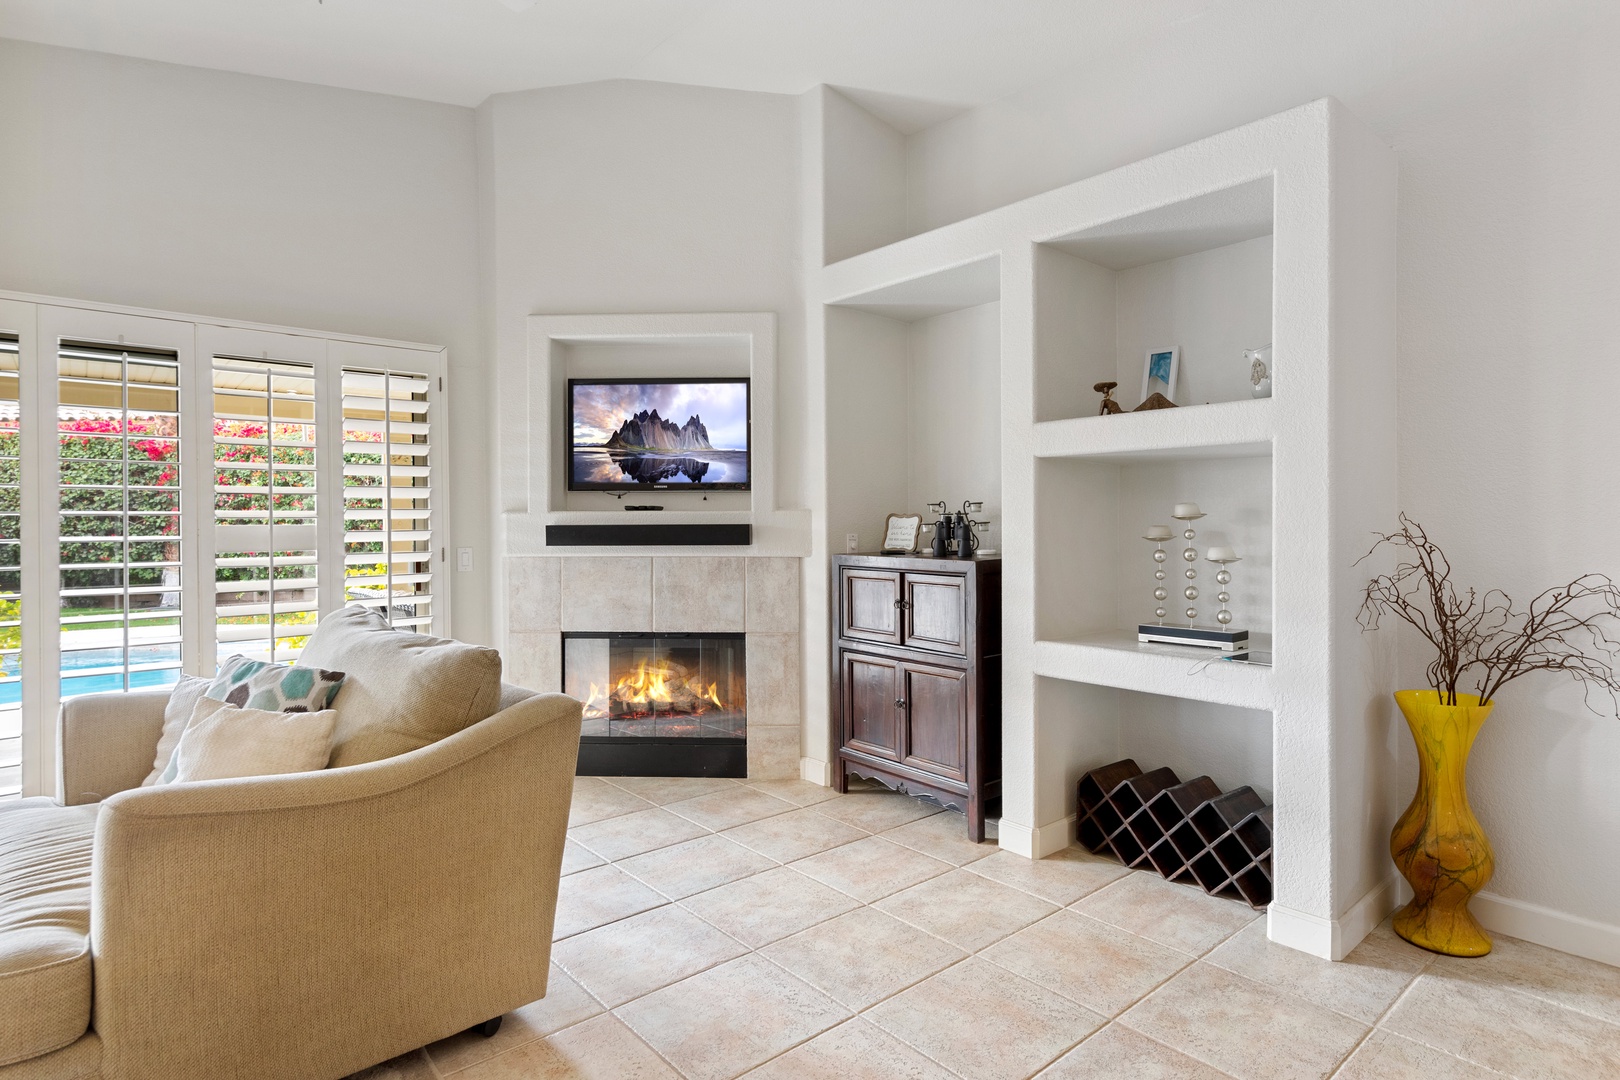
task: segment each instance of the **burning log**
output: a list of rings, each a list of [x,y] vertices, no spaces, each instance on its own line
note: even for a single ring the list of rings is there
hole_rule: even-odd
[[[714,682],[705,687],[688,668],[674,662],[666,662],[649,667],[644,660],[634,672],[620,678],[607,696],[608,715],[613,719],[652,715],[697,715],[708,710],[711,705],[724,708]],[[598,689],[592,685],[592,702],[596,700]]]

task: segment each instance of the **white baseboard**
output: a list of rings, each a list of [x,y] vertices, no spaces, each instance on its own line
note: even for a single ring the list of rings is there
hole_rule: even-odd
[[[1517,938],[1560,951],[1620,967],[1620,927],[1481,891],[1470,901],[1470,909],[1487,930]]]
[[[1002,818],[999,823],[998,842],[1000,848],[1027,858],[1034,858],[1035,842],[1035,831],[1027,826]]]
[[[1334,961],[1341,960],[1372,931],[1395,906],[1394,882],[1392,878],[1374,887],[1338,919],[1332,920],[1291,909],[1275,902],[1267,910],[1267,933],[1270,940],[1304,952]]]
[[[1076,814],[1044,825],[1035,830],[1033,858],[1043,858],[1063,849],[1075,842],[1075,830]]]
[[[800,763],[800,775],[803,780],[824,787],[831,787],[833,783],[831,763],[802,756]]]
[[[999,844],[1001,848],[1031,859],[1043,858],[1065,848],[1073,841],[1075,816],[1071,816],[1034,828],[1002,819],[999,823]]]

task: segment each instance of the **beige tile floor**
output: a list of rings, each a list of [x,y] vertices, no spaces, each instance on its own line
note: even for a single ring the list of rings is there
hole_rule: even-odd
[[[1335,1078],[1354,1080],[1620,1077],[1620,970],[1504,937],[1484,960],[1457,961],[1416,950],[1382,926],[1342,963],[1332,965],[1269,943],[1255,911],[1071,849],[1036,863],[966,840],[962,818],[907,797],[871,789],[840,796],[803,782],[580,778],[576,785],[548,997],[509,1015],[496,1037],[456,1036],[358,1075],[368,1080],[527,1080],[537,1078],[794,1080],[811,1077],[935,1080],[994,1078]]]

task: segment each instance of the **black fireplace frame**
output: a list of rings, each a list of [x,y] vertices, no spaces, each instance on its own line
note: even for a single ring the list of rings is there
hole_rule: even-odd
[[[747,741],[745,737],[581,736],[576,772],[578,776],[714,777],[742,779],[747,777]],[[566,679],[568,643],[570,639],[606,639],[701,638],[743,641],[746,664],[746,633],[737,632],[565,632],[562,636],[560,679]]]

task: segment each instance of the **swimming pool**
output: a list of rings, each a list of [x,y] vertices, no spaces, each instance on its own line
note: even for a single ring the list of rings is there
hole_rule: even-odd
[[[119,648],[73,650],[62,654],[62,672],[61,693],[63,697],[110,691],[122,691],[125,685],[123,675],[117,672],[78,676],[71,675],[75,671],[100,669],[122,665],[124,650]],[[129,664],[136,667],[165,663],[176,663],[174,668],[132,671],[129,675],[129,688],[133,690],[154,689],[172,685],[178,680],[178,644],[161,645],[137,645],[129,648]],[[0,683],[0,706],[19,704],[21,699],[21,680],[14,677]]]

